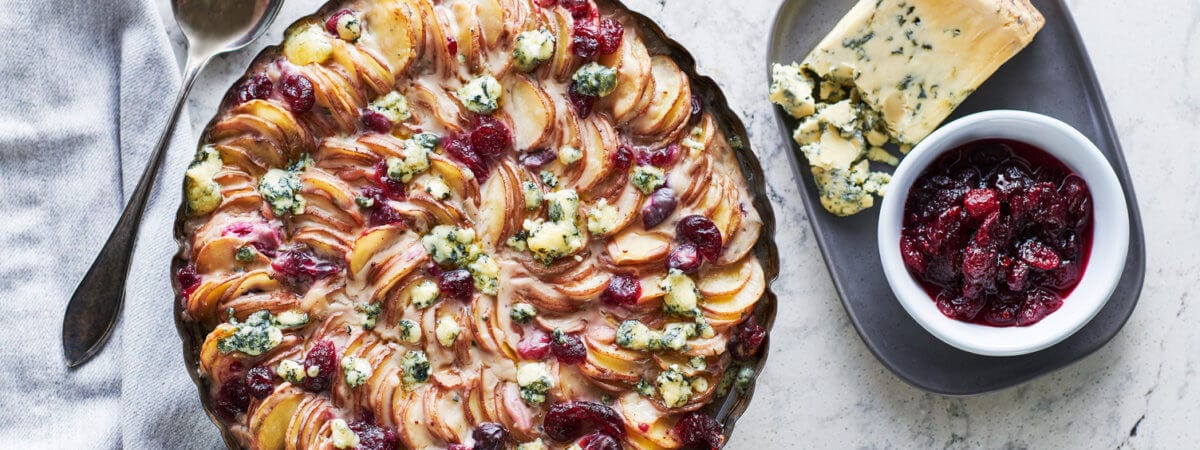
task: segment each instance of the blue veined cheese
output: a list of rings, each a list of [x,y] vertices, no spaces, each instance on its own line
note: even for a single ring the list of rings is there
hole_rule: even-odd
[[[392,179],[406,183],[412,180],[414,176],[428,170],[430,166],[430,162],[428,154],[430,150],[423,142],[412,139],[404,140],[404,150],[403,157],[391,157],[387,158],[387,176]]]
[[[406,98],[400,93],[396,91],[392,91],[385,95],[376,99],[369,104],[368,108],[386,117],[393,122],[400,122],[405,121],[411,118],[411,113]]]
[[[666,370],[660,373],[656,379],[657,390],[663,401],[664,405],[670,408],[676,408],[684,406],[690,401],[692,394],[692,387],[690,382],[677,365],[672,365]]]
[[[516,303],[511,306],[510,313],[510,317],[515,321],[522,324],[529,323],[537,315],[537,311],[535,307],[528,303]]]
[[[239,323],[231,317],[231,323],[222,324],[213,332],[225,335],[217,341],[217,348],[220,353],[225,354],[237,351],[250,356],[258,356],[276,347],[282,342],[283,336],[282,331],[275,324],[269,311],[265,310],[249,315],[245,322]]]
[[[665,326],[661,339],[661,347],[664,348],[678,351],[684,349],[687,345],[687,339],[696,337],[696,325],[693,323],[670,323]]]
[[[871,147],[866,154],[866,158],[870,161],[884,163],[895,167],[899,162],[899,158],[893,155],[883,148],[881,147]]]
[[[555,381],[548,367],[545,363],[537,362],[524,362],[519,364],[516,375],[518,384],[520,388],[520,396],[523,401],[528,404],[534,406],[540,405],[546,401],[546,394],[555,386]]]
[[[705,146],[706,134],[704,128],[700,126],[695,126],[681,142],[682,145],[690,150],[690,154],[694,155],[699,152],[704,150]]]
[[[544,171],[539,172],[539,178],[543,184],[551,188],[556,188],[559,183],[558,177],[551,172],[543,170]]]
[[[657,189],[665,184],[666,178],[665,173],[662,169],[652,166],[640,165],[635,167],[630,178],[630,183],[641,191],[646,194],[651,194]]]
[[[839,169],[825,170],[815,166],[812,170],[818,189],[820,203],[824,208],[834,214],[844,216],[853,214],[873,206],[874,202],[873,195],[885,195],[886,187],[890,180],[890,175],[878,172],[869,172],[867,160],[863,160],[848,169]]]
[[[503,89],[499,82],[491,75],[482,75],[471,80],[456,91],[456,95],[465,108],[472,112],[479,114],[490,114],[499,108],[503,95]]]
[[[335,419],[330,422],[332,443],[337,449],[352,449],[357,447],[360,442],[358,435],[350,428],[345,420],[341,419]]]
[[[185,190],[187,199],[188,209],[192,214],[201,215],[211,212],[219,206],[223,199],[220,190],[221,186],[214,179],[217,173],[222,169],[223,163],[219,154],[212,146],[208,145],[199,148],[194,160],[185,173]]]
[[[306,202],[300,193],[302,186],[299,175],[296,171],[274,168],[265,173],[259,182],[258,189],[260,194],[269,205],[275,214],[281,216],[288,213],[295,214],[303,213]]]
[[[409,386],[427,381],[430,373],[430,363],[425,352],[418,350],[410,350],[401,358],[401,367],[404,373],[402,378],[405,384]]]
[[[422,332],[420,324],[418,322],[408,319],[403,319],[398,322],[399,333],[401,340],[406,343],[413,344],[418,343],[420,340]]]
[[[579,68],[571,78],[579,93],[586,95],[598,97],[606,96],[615,90],[617,83],[617,75],[616,70],[605,66],[595,62],[591,62]]]
[[[700,317],[699,304],[701,297],[695,282],[683,272],[676,269],[671,269],[666,277],[661,281],[659,286],[666,292],[663,298],[663,309],[665,313],[687,317]]]
[[[449,199],[451,196],[451,190],[449,186],[441,176],[436,176],[426,181],[425,191],[431,195],[435,199],[444,201]]]
[[[518,450],[548,450],[548,448],[544,442],[540,438],[533,441],[527,442],[520,444],[515,448]]]
[[[527,234],[525,244],[529,251],[541,262],[548,265],[560,257],[573,253],[583,247],[584,242],[579,229],[574,222],[565,220],[559,221],[544,221],[540,219],[534,220],[526,219],[523,226]]]
[[[814,90],[813,80],[801,73],[801,67],[797,64],[785,65],[775,64],[772,67],[772,83],[770,89],[770,101],[779,105],[790,115],[795,118],[803,118],[814,113],[816,103],[812,95]]]
[[[639,379],[634,388],[634,391],[643,396],[649,398],[655,397],[657,391],[653,383],[648,382],[644,379]]]
[[[436,134],[427,132],[423,132],[417,134],[406,140],[406,145],[410,142],[428,151],[434,151],[441,139]]]
[[[448,347],[452,346],[461,332],[461,327],[457,321],[452,317],[447,316],[439,319],[436,324],[435,334],[439,343],[444,347]]]
[[[351,13],[345,13],[338,16],[335,28],[337,36],[341,39],[350,42],[356,42],[361,36],[361,22],[355,14]]]
[[[247,263],[255,261],[257,252],[253,246],[247,245],[239,247],[235,255],[235,260],[239,262]]]
[[[695,356],[689,359],[688,364],[692,370],[697,372],[706,370],[707,366],[706,359],[702,356]]]
[[[531,211],[536,209],[543,203],[543,192],[536,182],[526,180],[528,181],[523,181],[521,185],[526,209]]]
[[[589,232],[595,235],[603,235],[613,230],[618,224],[620,218],[617,209],[612,205],[608,204],[607,199],[602,198],[588,210],[587,217],[587,227]]]
[[[309,320],[308,314],[299,310],[288,310],[279,313],[273,317],[274,324],[283,329],[298,328],[308,324]]]
[[[582,158],[583,154],[581,150],[573,146],[567,145],[561,147],[557,155],[557,160],[565,166],[569,166]]]
[[[289,359],[284,359],[276,366],[276,374],[282,379],[294,385],[299,385],[306,377],[305,371],[303,365],[296,361]]]
[[[431,280],[423,280],[413,287],[411,294],[411,302],[414,308],[419,309],[424,309],[436,303],[440,295],[440,290],[437,284]]]
[[[475,236],[474,230],[467,228],[461,228],[451,225],[438,225],[421,238],[421,242],[432,259],[438,264],[444,266],[461,266],[474,256],[471,252]]]
[[[354,388],[363,384],[370,378],[373,373],[373,369],[367,359],[351,356],[346,356],[341,359],[340,365],[343,372],[343,377],[345,382],[349,387]]]
[[[501,269],[495,259],[488,255],[480,252],[466,267],[472,275],[475,287],[480,293],[488,295],[497,295],[499,284],[498,278]]]
[[[662,341],[661,335],[638,320],[625,320],[619,324],[616,333],[615,342],[619,347],[635,350],[656,350]]]
[[[364,329],[370,330],[375,328],[377,319],[382,310],[380,302],[375,302],[368,304],[360,305],[356,306],[356,310],[364,315],[363,325]]]
[[[747,366],[743,366],[738,370],[733,382],[734,387],[740,391],[744,391],[748,389],[750,384],[752,383],[755,371],[753,367]]]
[[[553,55],[555,47],[555,37],[545,29],[540,29],[523,32],[517,35],[512,55],[518,69],[524,72],[530,72],[543,62],[549,60]]]
[[[579,197],[575,190],[571,189],[565,189],[545,194],[544,198],[547,205],[547,217],[552,221],[557,221],[564,220],[571,221],[575,220],[579,207]]]
[[[298,66],[323,63],[329,59],[333,51],[333,46],[329,36],[320,25],[314,23],[306,26],[291,35],[285,40],[283,52],[288,61]]]

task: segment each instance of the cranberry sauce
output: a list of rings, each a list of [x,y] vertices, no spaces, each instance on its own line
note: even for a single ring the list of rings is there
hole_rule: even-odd
[[[944,315],[957,320],[998,327],[1032,325],[1057,310],[1082,277],[1090,253],[1093,226],[1091,197],[1084,180],[1047,152],[1022,142],[995,139],[975,141],[956,148],[939,157],[915,182],[906,201],[900,244],[901,255],[908,270],[922,285]]]

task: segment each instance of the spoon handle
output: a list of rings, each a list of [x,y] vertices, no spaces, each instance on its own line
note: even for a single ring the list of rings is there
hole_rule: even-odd
[[[135,190],[107,241],[73,294],[67,306],[62,327],[63,350],[68,367],[76,367],[87,361],[104,346],[119,316],[124,297],[126,280],[143,212],[171,139],[176,122],[197,75],[209,58],[195,58],[189,55],[183,76],[183,82],[170,116]]]

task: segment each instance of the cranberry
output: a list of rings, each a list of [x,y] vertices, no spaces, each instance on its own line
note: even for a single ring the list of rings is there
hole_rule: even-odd
[[[477,155],[490,158],[496,158],[511,150],[513,145],[512,135],[507,125],[495,118],[488,116],[479,116],[477,124],[470,134],[470,147]]]
[[[222,384],[217,394],[214,407],[220,416],[231,422],[239,413],[245,413],[249,405],[250,399],[245,378],[241,377],[232,377]]]
[[[1018,325],[1023,326],[1030,325],[1041,320],[1061,307],[1062,303],[1061,299],[1054,293],[1043,289],[1033,289],[1027,293],[1016,320]]]
[[[699,120],[703,111],[703,104],[700,98],[696,94],[692,94],[690,100],[690,104],[691,108],[689,118],[689,123],[694,123]]]
[[[643,150],[638,152],[637,161],[643,165],[647,164],[662,168],[666,167],[675,162],[679,153],[679,146],[676,144],[671,144],[666,147],[653,150]]]
[[[593,19],[598,13],[596,6],[591,0],[561,0],[561,4],[570,12],[573,18],[577,20],[584,19]]]
[[[612,54],[619,50],[624,32],[623,24],[611,18],[604,18],[599,21],[598,34],[598,51],[602,54]]]
[[[404,216],[396,209],[390,206],[386,204],[378,204],[372,208],[368,218],[368,225],[372,227],[404,223]]]
[[[509,440],[509,431],[499,424],[489,422],[480,424],[471,432],[475,442],[473,450],[502,450],[506,448]]]
[[[560,442],[567,442],[575,439],[592,430],[596,430],[617,438],[622,438],[626,435],[622,419],[612,408],[599,403],[584,401],[568,401],[553,404],[548,410],[543,421],[543,429],[550,438]]]
[[[573,54],[578,57],[584,59],[588,59],[594,57],[599,50],[600,45],[599,34],[599,30],[590,24],[580,23],[577,22],[574,27],[570,48]]]
[[[368,191],[374,187],[368,187],[363,189],[364,196],[376,200],[375,205],[383,204],[387,200],[383,196],[398,200],[403,200],[406,196],[406,187],[400,180],[391,178],[388,174],[388,169],[386,160],[380,160],[374,167],[374,171],[372,174],[372,179],[378,186],[381,190],[378,192],[382,195],[376,195],[374,190]]]
[[[1018,251],[1021,260],[1033,267],[1042,270],[1051,270],[1057,268],[1061,263],[1060,257],[1049,247],[1035,240],[1028,240],[1021,244]]]
[[[976,318],[985,305],[983,298],[968,298],[945,290],[938,294],[935,302],[940,312],[944,315],[951,318],[963,321],[970,321]]]
[[[1091,198],[1085,182],[1077,176],[1071,175],[1066,178],[1059,190],[1061,194],[1065,199],[1069,214],[1077,217],[1080,221],[1085,220],[1090,217],[1091,211]],[[1075,223],[1076,227],[1081,223]]]
[[[543,148],[526,153],[520,158],[520,162],[526,167],[530,169],[536,170],[541,168],[557,159],[557,152],[551,148]]]
[[[722,238],[719,230],[711,220],[701,215],[689,215],[680,220],[676,227],[677,239],[683,242],[694,244],[702,257],[709,260],[715,260],[719,257],[722,250]]]
[[[997,252],[987,247],[971,244],[966,249],[963,253],[963,266],[962,271],[965,283],[974,284],[982,284],[994,279],[997,273],[997,267],[996,262],[997,256]]]
[[[272,372],[267,367],[259,366],[249,370],[246,375],[246,382],[249,394],[260,400],[269,396],[274,391],[273,376]]]
[[[551,352],[561,364],[573,365],[582,363],[586,360],[587,352],[586,348],[582,341],[579,337],[556,330],[554,331],[550,345]]]
[[[535,0],[536,4],[541,7],[546,8],[552,7],[557,5],[558,0]]]
[[[999,210],[999,201],[994,189],[973,189],[967,192],[964,201],[967,212],[973,219],[982,219]]]
[[[633,163],[634,155],[631,148],[623,144],[618,146],[618,148],[616,152],[612,154],[611,161],[615,169],[619,171],[625,171],[629,169]]]
[[[672,246],[667,263],[668,268],[678,270],[688,274],[694,274],[700,267],[702,263],[702,259],[695,244],[689,243],[679,243]]]
[[[1020,259],[1015,259],[1007,258],[1008,266],[1005,273],[1005,283],[1010,290],[1016,292],[1020,292],[1026,289],[1030,270],[1030,266]]]
[[[522,359],[535,361],[544,359],[549,355],[551,339],[549,335],[537,328],[530,328],[518,344],[517,352]]]
[[[579,91],[575,82],[572,82],[569,87],[568,92],[568,100],[579,117],[585,118],[591,114],[596,98],[593,96],[584,94]]]
[[[244,80],[238,87],[236,97],[237,103],[244,103],[256,99],[265,99],[270,96],[273,88],[273,83],[267,75],[260,73],[252,76]]]
[[[474,284],[470,272],[465,269],[455,269],[441,272],[439,276],[438,285],[441,292],[449,298],[456,299],[463,301],[469,301],[474,292]]]
[[[442,141],[442,146],[446,153],[457,160],[469,169],[480,181],[485,180],[488,174],[488,170],[486,165],[482,158],[472,149],[469,143],[469,136],[459,135],[452,135],[445,137]]]
[[[594,432],[584,436],[578,442],[579,447],[583,450],[621,450],[622,448],[618,441],[607,434],[600,432]]]
[[[641,211],[641,215],[644,228],[650,229],[662,223],[673,213],[677,206],[676,194],[673,189],[664,186],[654,191],[644,202]]]
[[[1028,184],[1033,182],[1026,170],[1015,164],[1009,163],[996,170],[992,178],[991,185],[1000,191],[1000,193],[1007,196],[1026,186]]]
[[[281,85],[281,91],[284,98],[293,112],[301,113],[306,112],[312,109],[315,103],[315,98],[313,84],[306,76],[296,73],[289,73],[283,77]]]
[[[918,242],[918,239],[909,235],[903,235],[900,243],[901,255],[906,267],[911,271],[918,273],[926,273],[926,254],[920,250],[921,246]]]
[[[382,114],[368,109],[363,112],[361,116],[361,120],[365,128],[371,131],[382,134],[386,134],[390,133],[393,127],[392,121]]]
[[[447,49],[451,56],[456,56],[458,51],[458,44],[456,40],[452,37],[447,37]]]
[[[349,424],[349,428],[356,434],[359,439],[359,443],[355,450],[391,450],[396,448],[399,442],[398,437],[393,430],[380,427],[376,422],[372,413],[368,410],[364,410],[359,419]]]
[[[636,304],[641,295],[641,286],[640,279],[631,275],[621,274],[617,274],[612,276],[607,286],[600,296],[600,299],[607,304],[621,306],[631,306]]]
[[[753,359],[758,353],[767,336],[766,329],[759,325],[755,316],[751,314],[738,328],[729,342],[728,347],[734,358],[743,361],[747,361]]]
[[[447,445],[447,450],[472,450],[470,449],[472,448],[465,445],[456,443],[452,443]]]
[[[197,273],[194,265],[188,265],[179,269],[176,274],[176,277],[181,289],[183,297],[188,297],[199,285],[201,281],[201,277]]]
[[[675,424],[673,431],[685,449],[692,449],[715,450],[720,448],[725,439],[721,432],[722,428],[713,418],[699,411],[694,411],[688,413]]]
[[[275,272],[284,276],[302,281],[313,281],[333,275],[341,271],[341,266],[333,262],[324,261],[315,256],[309,251],[299,247],[293,247],[279,253],[274,260],[271,267]]]
[[[320,340],[314,344],[305,357],[304,366],[307,375],[302,383],[304,389],[314,392],[319,392],[329,389],[337,371],[337,352],[332,340]],[[311,375],[315,371],[317,375]]]
[[[1017,318],[1022,304],[1015,302],[991,301],[987,309],[983,314],[983,320],[986,324],[999,327],[1011,326],[1017,324]]]
[[[347,9],[343,9],[336,12],[326,19],[324,26],[327,32],[336,36],[339,35],[338,28],[338,23],[342,16],[349,14],[351,14],[351,11]]]

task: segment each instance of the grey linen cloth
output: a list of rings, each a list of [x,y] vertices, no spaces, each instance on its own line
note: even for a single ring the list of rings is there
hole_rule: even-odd
[[[180,180],[194,149],[186,112],[179,124],[158,185],[150,199],[132,266],[122,318],[110,344],[88,364],[74,371],[65,368],[60,333],[66,302],[106,238],[133,189],[162,128],[180,81],[179,70],[158,11],[153,0],[8,0],[0,11],[0,221],[0,447],[45,448],[210,448],[223,445],[202,409],[184,366],[172,316],[173,299],[168,264],[176,250],[171,227],[181,197]]]

